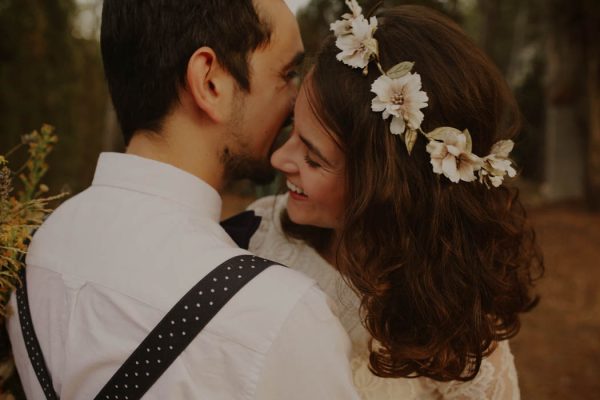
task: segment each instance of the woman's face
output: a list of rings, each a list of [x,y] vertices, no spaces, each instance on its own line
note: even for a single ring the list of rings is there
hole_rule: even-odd
[[[294,109],[294,128],[288,140],[272,155],[271,160],[272,165],[283,173],[287,180],[288,196],[287,209],[290,218],[294,223],[335,229],[339,228],[342,220],[345,203],[344,199],[345,189],[344,173],[345,169],[345,159],[344,155],[330,134],[320,123],[313,111],[308,101],[305,83],[300,90]]]

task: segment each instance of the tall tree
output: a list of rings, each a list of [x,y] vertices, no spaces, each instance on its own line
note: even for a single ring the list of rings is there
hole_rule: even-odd
[[[588,106],[587,104],[588,126],[588,142],[585,185],[585,190],[588,206],[595,211],[600,211],[600,91],[600,2],[593,0],[586,0],[584,4],[585,24],[585,51],[586,61],[585,66],[587,71],[586,78],[586,83]]]
[[[60,141],[49,161],[52,166],[48,176],[49,183],[59,186],[68,185],[74,192],[87,185],[91,177],[93,162],[100,147],[107,95],[103,79],[97,40],[74,37],[74,21],[78,10],[74,0],[0,0],[0,111],[0,149],[7,149],[18,143],[20,135],[40,127],[44,122],[56,126]]]
[[[597,172],[600,168],[600,123],[598,114],[600,110],[599,63],[600,46],[598,42],[600,21],[600,4],[593,0],[552,0],[547,2],[546,34],[547,68],[546,83],[547,121],[546,174],[548,194],[553,200],[586,195],[589,206],[593,209],[600,210],[600,179]]]

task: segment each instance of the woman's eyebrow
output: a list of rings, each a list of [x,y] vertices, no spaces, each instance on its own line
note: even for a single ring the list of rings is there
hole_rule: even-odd
[[[330,167],[334,167],[333,166],[327,159],[319,150],[318,148],[314,146],[314,144],[304,137],[300,135],[299,136],[300,140],[304,143],[304,145],[320,159],[326,164]]]

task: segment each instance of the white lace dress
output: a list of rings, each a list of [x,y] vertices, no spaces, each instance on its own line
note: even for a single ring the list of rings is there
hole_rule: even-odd
[[[512,355],[507,341],[500,342],[494,352],[487,358],[483,360],[480,371],[475,379],[466,383],[456,381],[444,383],[425,378],[407,379],[400,378],[394,379],[376,377],[368,369],[367,332],[361,324],[358,317],[358,298],[347,286],[335,270],[309,246],[300,241],[286,238],[282,232],[279,217],[287,201],[287,196],[271,196],[260,199],[250,206],[262,219],[260,226],[250,242],[250,250],[258,255],[281,263],[304,273],[316,280],[334,303],[334,309],[353,342],[353,353],[352,366],[355,384],[364,400],[401,400],[457,399],[464,400],[505,399],[520,400],[517,376]]]

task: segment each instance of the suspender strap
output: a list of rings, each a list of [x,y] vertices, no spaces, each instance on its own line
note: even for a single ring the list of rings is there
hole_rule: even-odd
[[[45,395],[47,400],[58,400],[58,396],[54,390],[51,379],[43,354],[33,327],[27,293],[26,274],[26,269],[24,266],[24,255],[20,255],[20,259],[22,267],[20,272],[21,284],[16,291],[16,297],[17,301],[19,318],[26,349],[36,375]]]
[[[140,399],[170,365],[225,304],[247,283],[266,268],[275,263],[252,255],[233,257],[217,267],[191,289],[166,315],[131,355],[95,398],[98,399]]]
[[[218,266],[193,287],[166,315],[135,350],[94,399],[114,399],[129,400],[140,399],[198,334],[227,302],[247,283],[275,262],[251,255],[233,257]],[[31,337],[34,358],[28,344],[27,347],[32,363],[48,399],[59,399],[52,387],[49,374],[44,362],[43,357],[32,327],[26,295],[25,281],[23,281],[22,295],[23,301],[19,300],[19,314],[27,317],[20,320],[25,338]],[[47,390],[44,382],[48,382]]]

